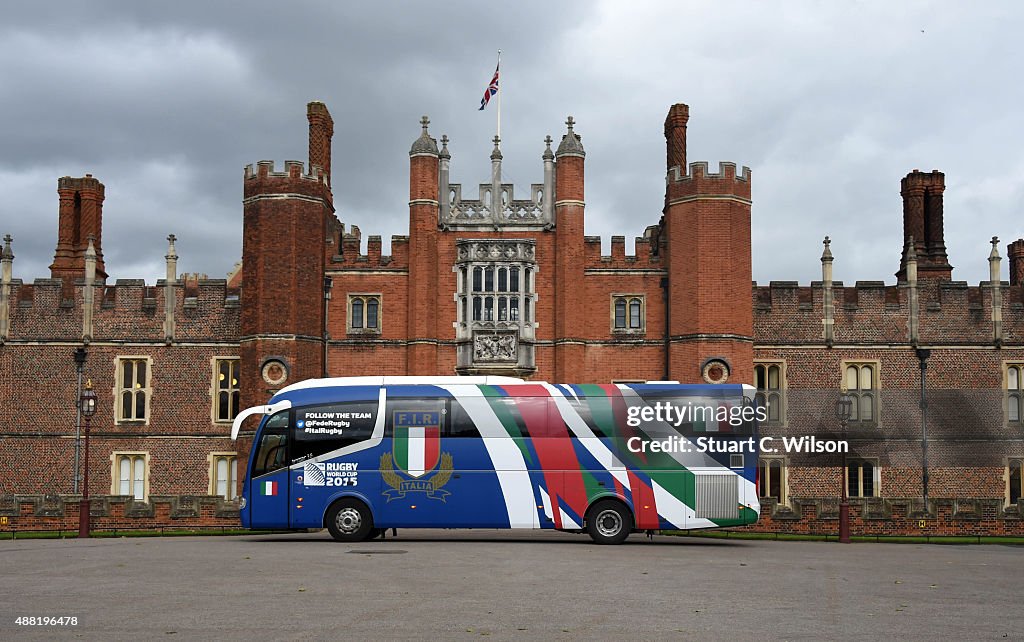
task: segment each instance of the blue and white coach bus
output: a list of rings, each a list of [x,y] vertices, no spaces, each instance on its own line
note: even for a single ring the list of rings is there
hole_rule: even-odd
[[[620,543],[633,531],[711,528],[755,523],[760,510],[756,485],[758,408],[754,403],[754,388],[743,385],[680,385],[676,383],[560,385],[491,376],[487,377],[360,377],[307,380],[284,388],[263,405],[242,411],[234,421],[231,438],[236,438],[243,419],[254,414],[264,414],[255,434],[241,497],[241,525],[258,529],[305,529],[326,527],[337,541],[360,541],[392,528],[527,528],[587,532],[597,543]]]

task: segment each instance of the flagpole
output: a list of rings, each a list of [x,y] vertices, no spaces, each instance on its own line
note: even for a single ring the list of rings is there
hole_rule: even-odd
[[[500,139],[501,106],[501,97],[502,91],[499,83],[497,106],[497,115],[496,136]],[[499,48],[498,53],[497,67],[499,74],[499,80],[500,78],[500,61],[501,51]]]

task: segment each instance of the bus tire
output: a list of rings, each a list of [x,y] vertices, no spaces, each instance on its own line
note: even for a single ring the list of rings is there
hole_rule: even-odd
[[[596,502],[588,511],[586,517],[586,530],[595,543],[605,545],[622,543],[629,535],[633,528],[633,518],[631,512],[626,505],[619,501],[607,499]]]
[[[362,501],[354,498],[342,498],[333,503],[326,513],[325,520],[325,525],[332,536],[336,541],[349,542],[364,541],[373,530],[373,519],[369,509]]]

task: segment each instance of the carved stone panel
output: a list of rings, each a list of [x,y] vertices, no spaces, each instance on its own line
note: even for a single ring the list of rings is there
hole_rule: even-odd
[[[475,362],[516,362],[518,358],[518,336],[514,334],[475,334],[473,344],[473,357]]]
[[[486,239],[480,240],[458,240],[457,259],[459,263],[469,262],[490,261],[534,262],[536,253],[534,240],[521,240],[509,241]]]

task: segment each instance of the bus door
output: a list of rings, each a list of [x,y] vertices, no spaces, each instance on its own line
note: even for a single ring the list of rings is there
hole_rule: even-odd
[[[288,440],[290,411],[285,410],[272,415],[261,430],[251,469],[250,486],[248,496],[251,528],[289,528],[289,445]]]

